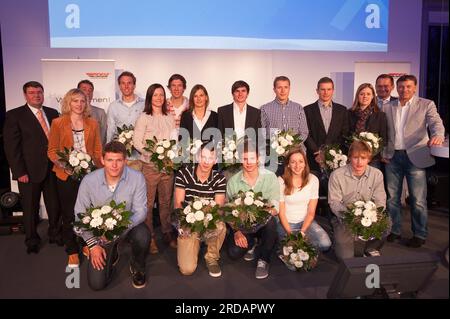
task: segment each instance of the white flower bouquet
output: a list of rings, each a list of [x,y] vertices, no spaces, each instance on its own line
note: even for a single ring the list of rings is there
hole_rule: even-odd
[[[115,139],[116,140],[125,145],[127,152],[128,156],[131,156],[133,148],[133,141],[134,129],[133,125],[124,125],[121,127],[123,128],[117,127],[117,133]]]
[[[308,242],[302,235],[300,231],[297,233],[292,233],[288,235],[281,241],[282,247],[282,255],[279,256],[287,266],[293,270],[301,271],[302,270],[308,271],[316,267],[318,259],[318,252],[315,247]]]
[[[188,144],[184,153],[183,160],[186,163],[193,163],[197,160],[196,158],[197,154],[200,150],[201,147],[203,143],[200,139],[193,139],[191,143]]]
[[[383,145],[383,141],[381,137],[378,134],[369,132],[361,132],[358,134],[351,135],[350,142],[352,142],[357,140],[365,142],[368,144],[372,151],[372,156],[374,156],[378,154],[382,149]]]
[[[384,207],[376,207],[375,203],[371,201],[365,201],[359,200],[349,205],[347,210],[344,214],[344,221],[346,225],[356,237],[365,241],[375,239],[381,239],[383,234],[389,229],[389,218],[386,213]]]
[[[282,158],[286,156],[290,149],[294,147],[299,146],[302,142],[300,135],[295,133],[290,129],[286,131],[277,130],[271,138],[271,148],[275,151],[279,158]]]
[[[225,214],[224,220],[235,230],[239,230],[246,233],[252,233],[257,231],[266,224],[272,217],[270,211],[273,207],[268,200],[264,199],[261,192],[256,193],[252,191],[239,191],[239,193],[234,197],[232,201],[226,204],[223,210]]]
[[[321,152],[323,159],[323,164],[324,168],[328,171],[332,171],[347,164],[348,157],[346,156],[338,146],[334,145],[325,145],[321,147]]]
[[[240,167],[241,164],[239,160],[238,146],[240,141],[238,141],[235,135],[234,136],[226,137],[223,142],[220,146],[221,151],[222,159],[220,166],[224,169],[231,169]]]
[[[146,140],[146,145],[145,150],[151,153],[150,159],[157,167],[160,172],[170,173],[174,171],[172,170],[178,169],[181,164],[178,158],[179,153],[179,149],[176,140],[171,140],[165,139],[158,141],[155,136],[153,140],[149,139]]]
[[[189,236],[193,233],[197,233],[201,238],[205,239],[214,235],[217,228],[216,223],[222,220],[221,216],[219,212],[219,207],[214,200],[206,198],[195,197],[192,202],[186,202],[183,209],[177,209],[176,214],[178,226],[178,229],[180,236]]]
[[[97,207],[91,207],[84,213],[79,213],[78,215],[79,221],[74,222],[75,233],[82,229],[92,232],[94,236],[101,238],[104,237],[108,240],[113,240],[121,235],[128,227],[131,223],[130,218],[132,216],[132,212],[126,210],[126,206],[125,202],[117,204],[115,201],[111,201],[109,205],[105,205]]]
[[[90,155],[86,153],[79,151],[75,150],[72,148],[68,149],[65,146],[63,151],[57,151],[57,155],[59,156],[59,162],[66,172],[70,175],[73,180],[80,181],[86,175],[96,169],[96,168]]]

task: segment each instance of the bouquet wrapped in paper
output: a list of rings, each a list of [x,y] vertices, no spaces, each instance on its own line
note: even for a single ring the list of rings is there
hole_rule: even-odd
[[[362,141],[367,143],[371,149],[372,151],[372,156],[376,155],[382,151],[383,144],[383,140],[382,139],[378,134],[369,132],[360,132],[360,133],[352,135],[350,139],[350,142],[357,141]]]
[[[282,255],[279,256],[282,260],[290,269],[299,271],[303,270],[308,271],[316,267],[318,259],[318,252],[316,248],[312,245],[302,236],[301,232],[296,233],[292,233],[286,236],[281,242],[282,246]]]
[[[132,156],[133,147],[133,143],[134,129],[133,125],[124,125],[121,127],[117,127],[117,133],[115,139],[116,140],[125,145],[127,152],[128,156]]]
[[[261,227],[265,226],[272,216],[270,211],[273,207],[268,200],[264,199],[261,192],[256,193],[252,191],[240,191],[233,199],[233,200],[226,204],[223,210],[225,214],[224,220],[235,230],[239,230],[246,233],[252,233],[258,231]]]
[[[292,148],[299,146],[302,142],[300,135],[293,132],[294,131],[290,129],[286,131],[277,130],[275,134],[271,138],[271,148],[275,151],[279,158],[284,158]]]
[[[217,228],[217,222],[221,222],[222,218],[219,211],[219,207],[214,200],[205,198],[195,197],[192,202],[186,202],[183,208],[176,210],[178,229],[180,236],[189,236],[194,233],[197,233],[201,239],[206,239],[215,235],[215,231]]]
[[[105,238],[110,241],[115,239],[121,235],[128,227],[131,223],[132,212],[126,210],[126,206],[125,202],[117,204],[114,200],[109,203],[110,204],[97,207],[91,207],[84,213],[79,213],[78,215],[79,221],[74,222],[75,231],[83,230],[92,232],[94,236],[101,238]]]
[[[176,141],[174,140],[163,139],[159,141],[155,137],[152,139],[146,139],[146,145],[147,145],[144,149],[150,153],[150,159],[156,166],[160,172],[170,173],[179,168],[182,162],[179,159],[179,149]]]
[[[385,211],[384,207],[377,207],[375,203],[371,201],[365,201],[359,200],[349,205],[347,210],[344,214],[344,222],[353,235],[358,238],[365,241],[375,239],[381,239],[383,234],[386,233],[389,228],[390,220]]]
[[[71,178],[77,181],[81,181],[84,176],[96,169],[93,161],[90,155],[86,153],[79,151],[72,149],[74,148],[67,149],[69,148],[64,147],[63,151],[57,151],[57,155],[59,156],[59,160],[60,165],[64,168],[65,172],[71,176]]]

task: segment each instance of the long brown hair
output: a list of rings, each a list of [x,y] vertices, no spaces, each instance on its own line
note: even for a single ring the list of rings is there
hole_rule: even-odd
[[[285,165],[284,169],[284,173],[282,177],[284,181],[285,185],[284,195],[292,195],[294,187],[293,186],[293,177],[292,172],[288,165],[291,157],[295,154],[301,154],[305,163],[305,166],[301,175],[302,183],[301,187],[304,188],[308,184],[309,180],[310,169],[305,152],[302,148],[299,147],[291,149],[285,158],[284,165]]]
[[[362,90],[366,88],[368,88],[372,91],[373,97],[371,102],[369,106],[367,107],[371,107],[375,113],[380,111],[379,107],[378,106],[377,97],[375,93],[375,89],[373,88],[372,84],[368,83],[362,83],[358,88],[355,94],[355,97],[351,110],[353,112],[358,110],[360,106],[359,103],[359,95]]]
[[[162,90],[164,94],[164,99],[162,107],[162,113],[163,115],[167,115],[167,104],[166,95],[164,87],[160,84],[158,83],[154,83],[148,87],[146,94],[145,104],[143,112],[149,115],[153,115],[152,102],[152,98],[154,93],[158,88],[162,89]]]

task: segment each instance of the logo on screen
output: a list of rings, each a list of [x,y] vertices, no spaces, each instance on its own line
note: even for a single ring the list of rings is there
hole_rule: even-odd
[[[89,78],[102,79],[108,78],[108,77],[110,73],[108,72],[87,72],[86,74]]]

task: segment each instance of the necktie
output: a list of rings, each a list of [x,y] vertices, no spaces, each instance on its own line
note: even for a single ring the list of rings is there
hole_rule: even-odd
[[[38,110],[36,114],[39,122],[44,132],[48,139],[49,135],[49,130],[44,118],[41,110]]]

